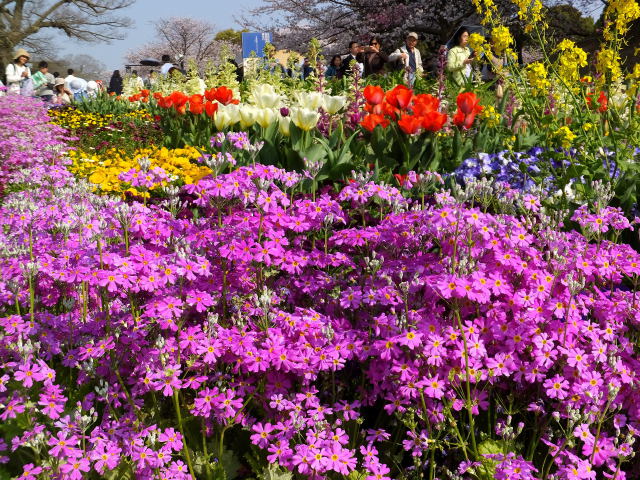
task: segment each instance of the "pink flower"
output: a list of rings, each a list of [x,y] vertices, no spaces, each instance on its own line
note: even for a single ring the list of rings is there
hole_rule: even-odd
[[[554,398],[560,400],[566,398],[568,394],[566,390],[568,388],[569,384],[566,379],[565,379],[559,375],[555,375],[553,378],[545,380],[544,385],[547,394],[550,398]]]

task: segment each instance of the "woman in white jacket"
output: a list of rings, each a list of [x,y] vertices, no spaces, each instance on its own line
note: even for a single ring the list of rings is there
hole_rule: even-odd
[[[6,69],[7,91],[8,94],[20,94],[23,81],[31,77],[30,69],[26,65],[30,57],[27,51],[21,48],[15,52],[13,62],[7,65]]]

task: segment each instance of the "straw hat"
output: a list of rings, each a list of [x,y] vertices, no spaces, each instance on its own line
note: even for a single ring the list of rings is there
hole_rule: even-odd
[[[60,77],[58,77],[57,79],[56,77],[54,84],[54,88],[60,85],[64,85],[65,83],[64,78]]]
[[[22,48],[20,48],[15,51],[13,58],[15,60],[22,56],[26,56],[28,60],[30,57],[29,53],[24,49]]]

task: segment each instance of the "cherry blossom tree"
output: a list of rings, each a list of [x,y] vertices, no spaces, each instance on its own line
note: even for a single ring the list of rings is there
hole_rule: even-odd
[[[129,51],[125,57],[128,62],[135,64],[144,58],[152,58],[159,59],[165,54],[170,55],[174,63],[187,66],[189,62],[195,62],[201,70],[208,62],[219,63],[221,55],[225,49],[233,55],[240,47],[234,43],[223,40],[216,40],[217,31],[214,25],[208,21],[186,17],[172,17],[156,21],[155,26],[155,38],[150,42],[134,49]]]
[[[263,0],[261,5],[248,11],[241,21],[245,27],[260,31],[274,31],[278,48],[293,48],[298,50],[314,36],[320,40],[328,53],[346,52],[349,40],[367,41],[371,35],[380,36],[388,49],[400,46],[407,31],[415,31],[421,36],[423,53],[428,57],[437,52],[437,46],[448,41],[460,24],[477,24],[478,20],[472,0],[390,0],[383,2],[376,0]],[[515,27],[514,32],[520,44],[524,40],[518,29],[517,8],[511,0],[495,0],[494,2],[509,24]],[[583,12],[596,11],[593,4],[604,4],[604,0],[544,0],[547,6],[568,4]]]
[[[15,48],[19,46],[27,48],[32,55],[50,52],[53,39],[49,34],[59,32],[70,38],[91,42],[102,42],[122,38],[122,28],[129,26],[132,22],[128,18],[115,15],[115,13],[133,4],[135,0],[0,0],[0,66],[4,72],[4,65],[10,61]]]

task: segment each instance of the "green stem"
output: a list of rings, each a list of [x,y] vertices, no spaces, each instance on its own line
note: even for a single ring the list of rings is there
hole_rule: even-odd
[[[465,384],[466,404],[469,420],[470,434],[472,450],[476,459],[479,458],[475,435],[475,425],[471,397],[470,376],[469,355],[468,344],[457,305],[454,310],[459,330],[463,339],[465,363],[465,369],[466,373]]]
[[[174,389],[173,394],[173,401],[176,414],[178,422],[178,426],[182,437],[183,447],[183,451],[191,477],[195,480],[194,470],[189,450],[187,444],[187,439],[184,433],[183,421],[179,401],[179,394],[177,389]]]

